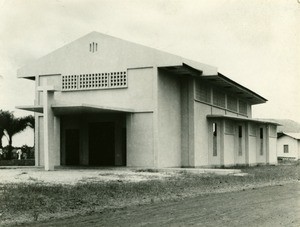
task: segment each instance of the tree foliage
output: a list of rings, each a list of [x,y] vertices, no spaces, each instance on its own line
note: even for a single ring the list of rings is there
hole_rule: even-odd
[[[8,111],[0,110],[0,139],[1,141],[3,136],[6,136],[8,140],[8,147],[9,145],[8,154],[8,158],[11,158],[13,137],[16,134],[22,132],[25,128],[30,127],[34,129],[35,124],[34,123],[34,116],[30,115],[23,117],[15,117],[13,113],[14,112]],[[2,143],[0,143],[1,149],[2,147]]]

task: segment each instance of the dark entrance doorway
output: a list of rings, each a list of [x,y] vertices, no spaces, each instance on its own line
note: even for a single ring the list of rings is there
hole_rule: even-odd
[[[80,136],[79,131],[78,129],[67,129],[65,132],[65,140],[66,148],[65,146],[66,156],[66,165],[79,165],[79,140]]]
[[[115,130],[114,123],[112,122],[99,122],[95,123],[89,124],[89,164],[91,165],[104,166],[110,166],[115,165],[115,143],[114,139],[115,135]]]

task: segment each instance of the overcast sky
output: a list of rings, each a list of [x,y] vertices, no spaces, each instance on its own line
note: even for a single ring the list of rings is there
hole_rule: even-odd
[[[17,116],[30,114],[30,112],[16,110],[14,106],[33,104],[34,96],[34,82],[29,80],[16,78],[16,72],[18,68],[90,32],[96,31],[159,49],[191,59],[218,67],[219,72],[256,92],[269,100],[266,104],[257,105],[253,107],[253,117],[260,118],[285,118],[300,121],[300,3],[296,0],[175,0],[68,0],[0,0],[0,109],[13,110]],[[32,131],[28,131],[15,138],[15,145],[26,143],[32,144]]]

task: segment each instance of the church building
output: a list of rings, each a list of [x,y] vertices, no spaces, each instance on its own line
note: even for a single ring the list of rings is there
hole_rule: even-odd
[[[276,149],[276,123],[251,118],[252,106],[268,101],[258,94],[230,79],[219,72],[216,67],[196,62],[168,53],[96,32],[92,32],[19,69],[18,77],[35,81],[35,99],[33,105],[21,106],[17,108],[35,112],[35,157],[37,166],[43,166],[47,170],[52,170],[57,166],[65,165],[76,166],[117,166],[162,168],[167,167],[219,167],[240,165],[277,164]]]

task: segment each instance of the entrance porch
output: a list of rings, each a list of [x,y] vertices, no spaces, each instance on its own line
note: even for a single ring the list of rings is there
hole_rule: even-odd
[[[60,126],[61,133],[60,138],[61,138],[60,149],[61,160],[60,165],[70,165],[75,166],[79,165],[88,166],[126,166],[126,114],[122,113],[101,113],[97,114],[66,115],[60,117],[61,128]]]

